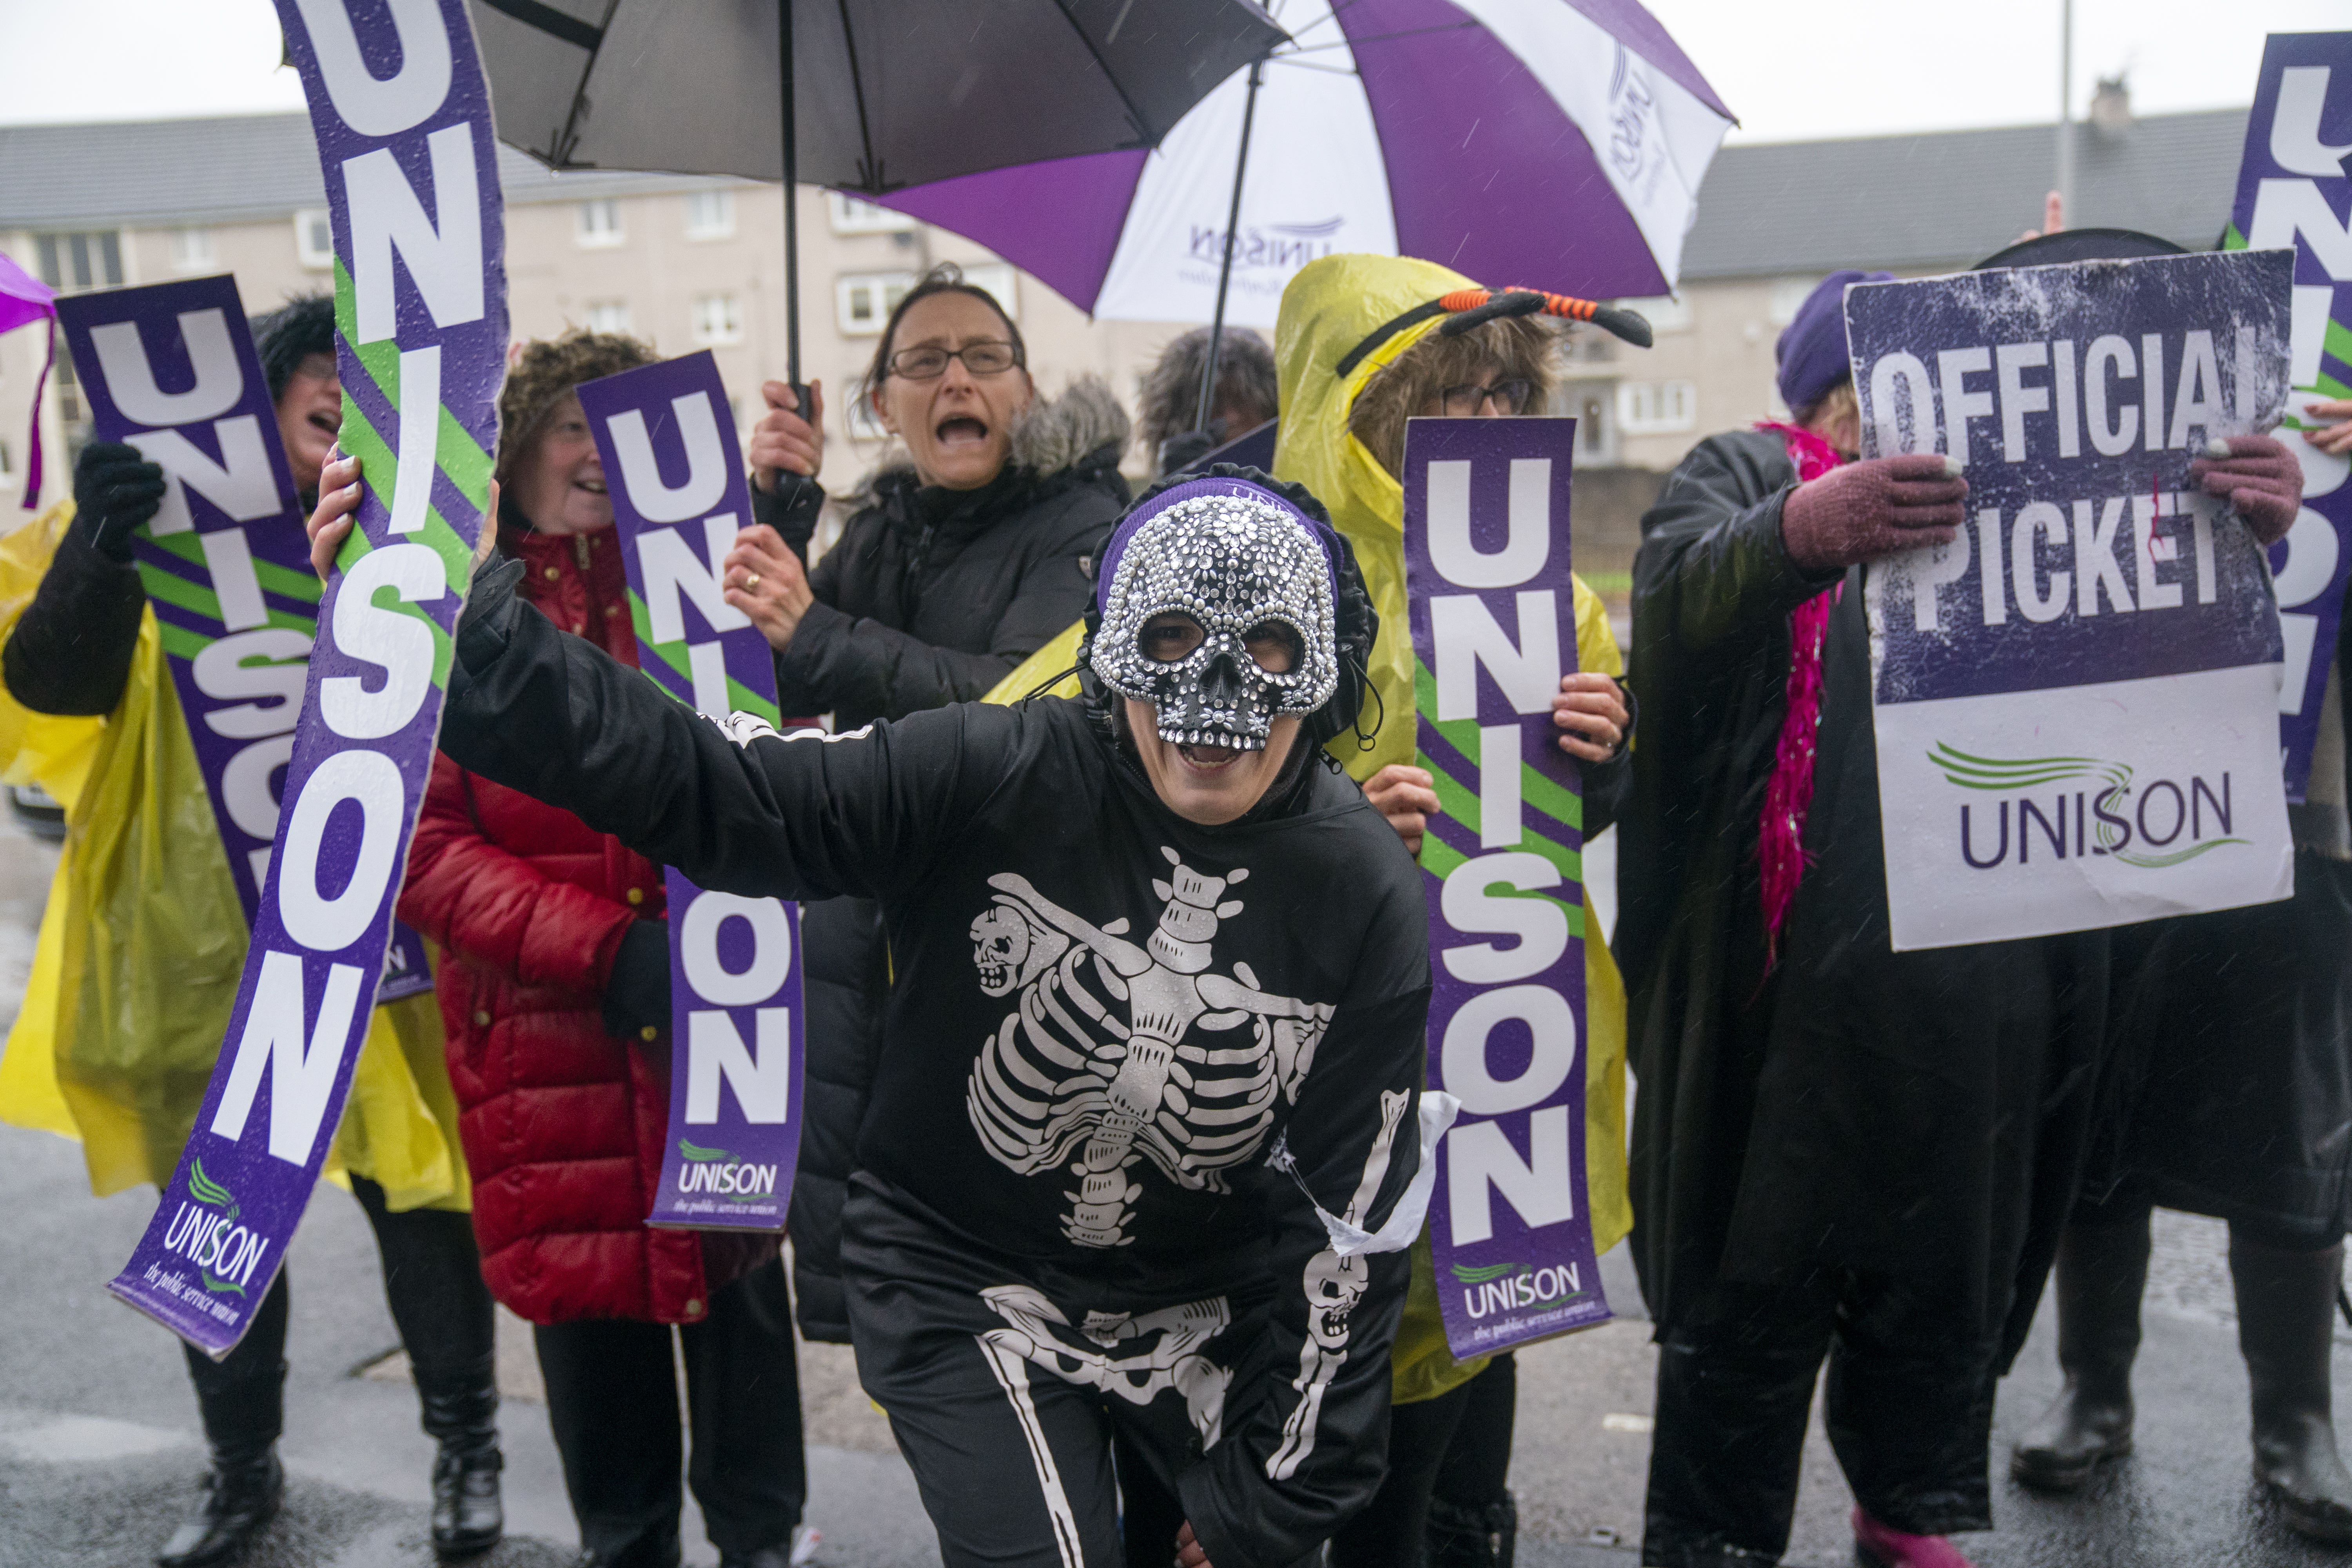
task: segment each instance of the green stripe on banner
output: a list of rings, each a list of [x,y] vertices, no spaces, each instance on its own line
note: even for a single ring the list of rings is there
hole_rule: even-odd
[[[690,687],[692,679],[686,644],[682,639],[660,644],[652,639],[648,608],[633,587],[626,592],[632,625],[641,654],[649,651]],[[776,702],[762,697],[730,676],[727,681],[730,709],[750,713],[774,727],[781,723],[781,711]]]
[[[1438,878],[1441,883],[1469,858],[1432,834],[1423,839],[1420,863],[1423,870]],[[1495,896],[1527,898],[1552,902],[1565,912],[1570,934],[1581,940],[1585,933],[1585,912],[1581,904],[1572,904],[1546,892],[1517,889],[1499,880],[1485,890]],[[1562,868],[1564,875],[1575,879],[1580,876],[1574,865],[1580,858],[1535,835],[1528,835],[1518,848],[1542,855]]]
[[[322,600],[323,585],[310,570],[296,571],[257,557],[253,563],[257,582],[264,590],[316,605]]]
[[[2352,364],[2352,331],[2343,323],[2331,319],[2326,322],[2324,337],[2324,347],[2326,353],[2340,361]]]
[[[161,644],[167,656],[186,662],[192,662],[215,640],[159,617],[157,623]]]
[[[2220,248],[2224,251],[2234,251],[2247,249],[2247,240],[2233,222],[2226,226]]]
[[[142,564],[140,569],[142,583],[149,597],[205,618],[215,625],[222,624],[224,617],[216,594],[209,588],[187,581],[162,569]]]
[[[1571,793],[1524,761],[1521,765],[1521,803],[1571,828],[1582,831],[1581,796]],[[1427,718],[1442,737],[1465,758],[1483,762],[1478,725],[1469,721],[1440,721],[1432,717],[1436,706],[1433,679],[1426,665],[1415,659],[1415,693],[1419,717]],[[1477,825],[1475,792],[1455,784],[1467,806],[1448,798],[1442,785],[1439,792],[1447,811],[1474,827]],[[1438,774],[1427,754],[1417,756],[1418,764]]]
[[[462,589],[470,583],[472,551],[436,509],[428,506],[425,523],[408,540],[432,548],[442,561],[446,580],[453,589]],[[396,466],[394,454],[363,416],[348,391],[343,397],[342,450],[361,459],[363,474],[391,474]],[[373,548],[355,527],[337,554],[337,567],[346,570]],[[436,687],[445,686],[449,657],[446,636],[436,626],[436,653],[434,680]],[[399,600],[400,608],[429,625],[432,618],[416,606]],[[390,488],[383,485],[380,489],[389,503]]]
[[[487,509],[493,461],[445,405],[439,407],[436,443],[436,462],[459,491],[478,509]],[[364,345],[356,342],[355,297],[347,269],[339,257],[335,264],[335,296],[338,330],[352,347],[387,405],[399,408],[398,351],[390,339]]]

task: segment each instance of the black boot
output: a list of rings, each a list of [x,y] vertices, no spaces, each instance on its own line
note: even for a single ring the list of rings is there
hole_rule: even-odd
[[[2083,1486],[2099,1463],[2131,1452],[2134,1413],[2129,1374],[2141,1338],[2140,1310],[2151,1247],[2148,1217],[2144,1212],[2136,1223],[2095,1226],[2069,1224],[2063,1233],[2055,1265],[2055,1290],[2059,1314],[2059,1360],[2066,1383],[2056,1402],[2016,1441],[2011,1472],[2021,1484],[2066,1492]]]
[[[1426,1524],[1426,1562],[1430,1568],[1512,1568],[1515,1553],[1517,1520],[1515,1500],[1507,1492],[1500,1500],[1481,1508],[1472,1508],[1432,1497]]]
[[[503,1537],[500,1479],[502,1461],[496,1424],[499,1397],[493,1359],[487,1358],[459,1370],[415,1368],[424,1428],[439,1445],[432,1473],[433,1503],[431,1531],[434,1548],[443,1557],[468,1556],[488,1550]]]
[[[2332,1331],[2342,1278],[2343,1244],[2321,1251],[2284,1251],[2242,1237],[2232,1226],[2230,1260],[2252,1395],[2253,1474],[2264,1491],[2280,1505],[2286,1523],[2299,1534],[2331,1543],[2352,1543],[2352,1482],[2339,1456],[2332,1421],[2331,1376]]]
[[[241,1554],[280,1508],[285,1478],[274,1447],[282,1423],[283,1360],[274,1367],[228,1384],[199,1383],[199,1403],[213,1459],[204,1500],[196,1514],[179,1525],[156,1557],[161,1568],[195,1568],[228,1562]]]

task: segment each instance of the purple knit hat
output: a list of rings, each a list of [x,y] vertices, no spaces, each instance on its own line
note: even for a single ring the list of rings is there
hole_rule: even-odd
[[[1784,402],[1792,412],[1807,408],[1851,376],[1851,364],[1843,312],[1843,293],[1851,283],[1894,280],[1892,272],[1843,269],[1832,273],[1806,299],[1779,339],[1776,349],[1778,389]]]

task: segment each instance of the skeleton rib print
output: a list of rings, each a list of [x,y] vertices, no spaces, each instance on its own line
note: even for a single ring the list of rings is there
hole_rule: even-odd
[[[998,1162],[1026,1176],[1066,1167],[1077,1183],[1062,1220],[1066,1238],[1082,1247],[1111,1247],[1132,1242],[1128,1227],[1143,1186],[1132,1177],[1142,1162],[1186,1190],[1227,1191],[1223,1173],[1258,1152],[1283,1101],[1295,1100],[1333,1008],[1263,992],[1245,962],[1225,975],[1209,972],[1218,928],[1244,907],[1223,894],[1248,878],[1245,867],[1221,878],[1197,871],[1163,846],[1171,877],[1151,884],[1163,907],[1144,942],[1128,941],[1124,917],[1098,927],[1055,903],[1016,873],[991,877],[994,902],[970,928],[982,991],[992,997],[1018,994],[1015,1007],[982,1044],[968,1079],[967,1110],[983,1146]]]

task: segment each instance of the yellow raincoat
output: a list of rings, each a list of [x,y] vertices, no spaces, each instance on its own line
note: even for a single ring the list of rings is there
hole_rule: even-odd
[[[121,703],[106,719],[44,716],[19,706],[0,687],[0,782],[39,784],[66,806],[68,833],[47,900],[25,1001],[0,1056],[0,1121],[79,1139],[94,1194],[168,1181],[193,1127],[226,1033],[248,946],[248,931],[161,642],[152,610],[145,611]],[[327,1170],[360,1173],[383,1186],[390,1208],[468,1210],[471,1202],[436,999],[430,993],[374,1009]],[[73,515],[68,500],[0,540],[0,642],[31,600]]]
[[[1417,757],[1413,665],[1405,595],[1402,487],[1348,430],[1348,413],[1372,376],[1434,331],[1446,318],[1439,314],[1397,332],[1339,379],[1334,368],[1362,339],[1405,310],[1477,282],[1436,264],[1408,258],[1351,255],[1325,258],[1299,270],[1284,292],[1275,342],[1281,412],[1275,475],[1311,489],[1352,544],[1381,624],[1370,666],[1383,720],[1369,752],[1344,734],[1329,749],[1360,784],[1391,763],[1413,763]],[[1625,1153],[1625,1000],[1622,983],[1605,942],[1588,922],[1585,936],[1587,1005],[1586,1149],[1589,1206],[1597,1253],[1611,1248],[1632,1229]],[[1392,1354],[1395,1402],[1410,1403],[1443,1394],[1485,1369],[1486,1358],[1457,1363],[1444,1343],[1426,1232],[1417,1245],[1404,1314]],[[1578,578],[1573,586],[1579,668],[1622,676],[1623,662],[1598,597]],[[1024,663],[988,695],[991,701],[1013,701],[1074,665],[1082,627],[1072,627]],[[1073,679],[1053,689],[1058,696],[1076,694]]]

